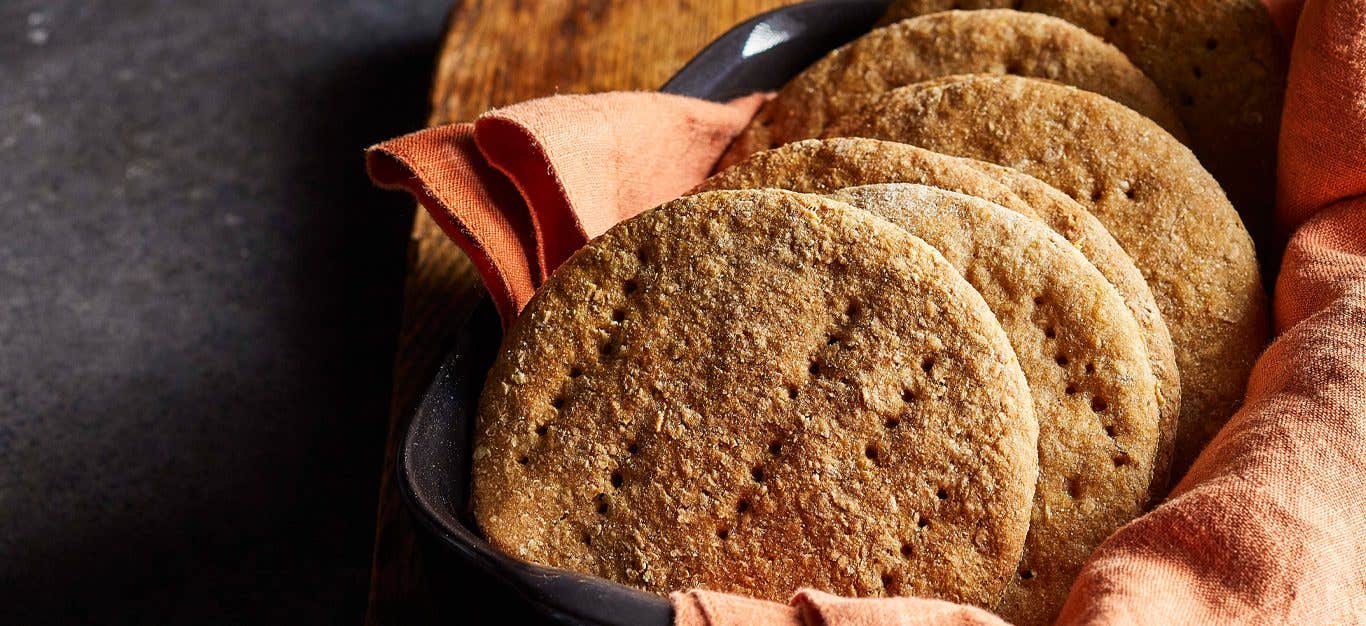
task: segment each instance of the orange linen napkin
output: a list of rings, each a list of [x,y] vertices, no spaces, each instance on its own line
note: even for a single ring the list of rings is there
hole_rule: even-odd
[[[367,167],[373,182],[383,187],[410,191],[429,212],[436,222],[471,258],[507,327],[547,275],[581,246],[620,221],[684,193],[702,180],[735,134],[747,123],[764,98],[758,94],[723,105],[659,93],[617,92],[592,95],[555,96],[521,103],[483,114],[474,121],[423,130],[373,146],[367,152]]]
[[[1298,7],[1291,0],[1271,5],[1283,32],[1295,35],[1280,146],[1278,218],[1291,237],[1273,297],[1278,337],[1253,370],[1245,403],[1161,506],[1121,529],[1098,548],[1075,583],[1059,623],[1195,623],[1226,624],[1366,622],[1366,0],[1308,0],[1294,29]],[[475,261],[506,322],[510,322],[544,276],[581,244],[616,222],[687,190],[703,178],[730,139],[758,106],[756,98],[718,105],[664,95],[617,93],[538,100],[502,109],[468,124],[426,130],[373,147],[368,155],[371,174],[380,185],[410,190]],[[980,609],[919,598],[849,599],[804,589],[787,605],[694,589],[671,597],[679,626],[800,625],[848,626],[1001,624],[997,617]]]

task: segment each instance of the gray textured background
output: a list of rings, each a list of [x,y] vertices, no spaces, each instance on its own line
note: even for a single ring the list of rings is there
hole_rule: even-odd
[[[409,202],[371,189],[363,176],[361,150],[369,143],[422,125],[431,66],[448,0],[399,3],[321,0],[32,2],[0,2],[0,614],[4,622],[358,623],[363,613],[394,336],[397,325]]]

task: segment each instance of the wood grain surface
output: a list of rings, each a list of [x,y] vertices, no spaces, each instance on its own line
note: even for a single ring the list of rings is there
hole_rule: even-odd
[[[739,21],[792,0],[471,0],[457,3],[449,14],[431,93],[431,125],[467,120],[490,108],[553,94],[656,88],[706,44]],[[411,236],[403,313],[380,494],[367,624],[481,623],[497,615],[511,623],[518,611],[491,606],[509,599],[478,578],[433,562],[441,560],[424,552],[394,482],[396,453],[409,414],[451,343],[453,330],[470,312],[482,289],[471,263],[423,211],[418,211]]]

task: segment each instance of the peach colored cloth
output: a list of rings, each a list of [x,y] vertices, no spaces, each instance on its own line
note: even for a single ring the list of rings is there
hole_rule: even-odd
[[[763,96],[750,96],[725,105],[658,93],[618,92],[601,94],[556,96],[520,103],[483,114],[473,122],[422,130],[367,149],[367,169],[378,186],[411,192],[447,234],[471,257],[506,326],[512,321],[547,275],[583,244],[625,218],[684,193],[708,174],[715,160],[763,101]]]
[[[1209,624],[1366,623],[1366,0],[1310,0],[1304,5],[1276,0],[1270,5],[1283,31],[1294,38],[1279,156],[1278,220],[1291,236],[1273,296],[1277,337],[1252,372],[1244,407],[1224,427],[1163,504],[1121,529],[1101,545],[1080,574],[1059,621],[1064,624],[1191,623]],[[758,104],[755,98],[722,106],[655,94],[617,94],[547,98],[502,109],[468,124],[427,130],[379,145],[369,152],[370,172],[379,184],[410,190],[475,261],[505,320],[511,320],[545,275],[590,237],[631,215],[685,191],[699,181]],[[1001,624],[984,610],[919,598],[849,599],[804,589],[786,605],[696,590],[671,596],[679,626],[800,625],[844,626]]]
[[[674,593],[671,598],[675,611],[675,624],[679,626],[822,626],[933,626],[941,624],[952,624],[960,626],[1002,626],[1004,622],[991,613],[977,608],[939,600],[917,598],[851,599],[809,589],[797,593],[790,606],[728,594],[699,590]]]

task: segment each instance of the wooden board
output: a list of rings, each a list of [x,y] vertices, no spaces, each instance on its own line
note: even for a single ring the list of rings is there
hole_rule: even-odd
[[[470,0],[457,3],[449,15],[431,94],[431,125],[470,119],[490,108],[551,94],[656,88],[710,41],[742,19],[792,1],[788,0]],[[508,600],[476,577],[466,577],[427,562],[394,482],[395,454],[411,410],[450,345],[454,328],[469,312],[482,288],[470,262],[423,211],[419,211],[412,231],[404,305],[379,502],[367,624],[466,623],[471,618],[495,614],[489,604]]]

